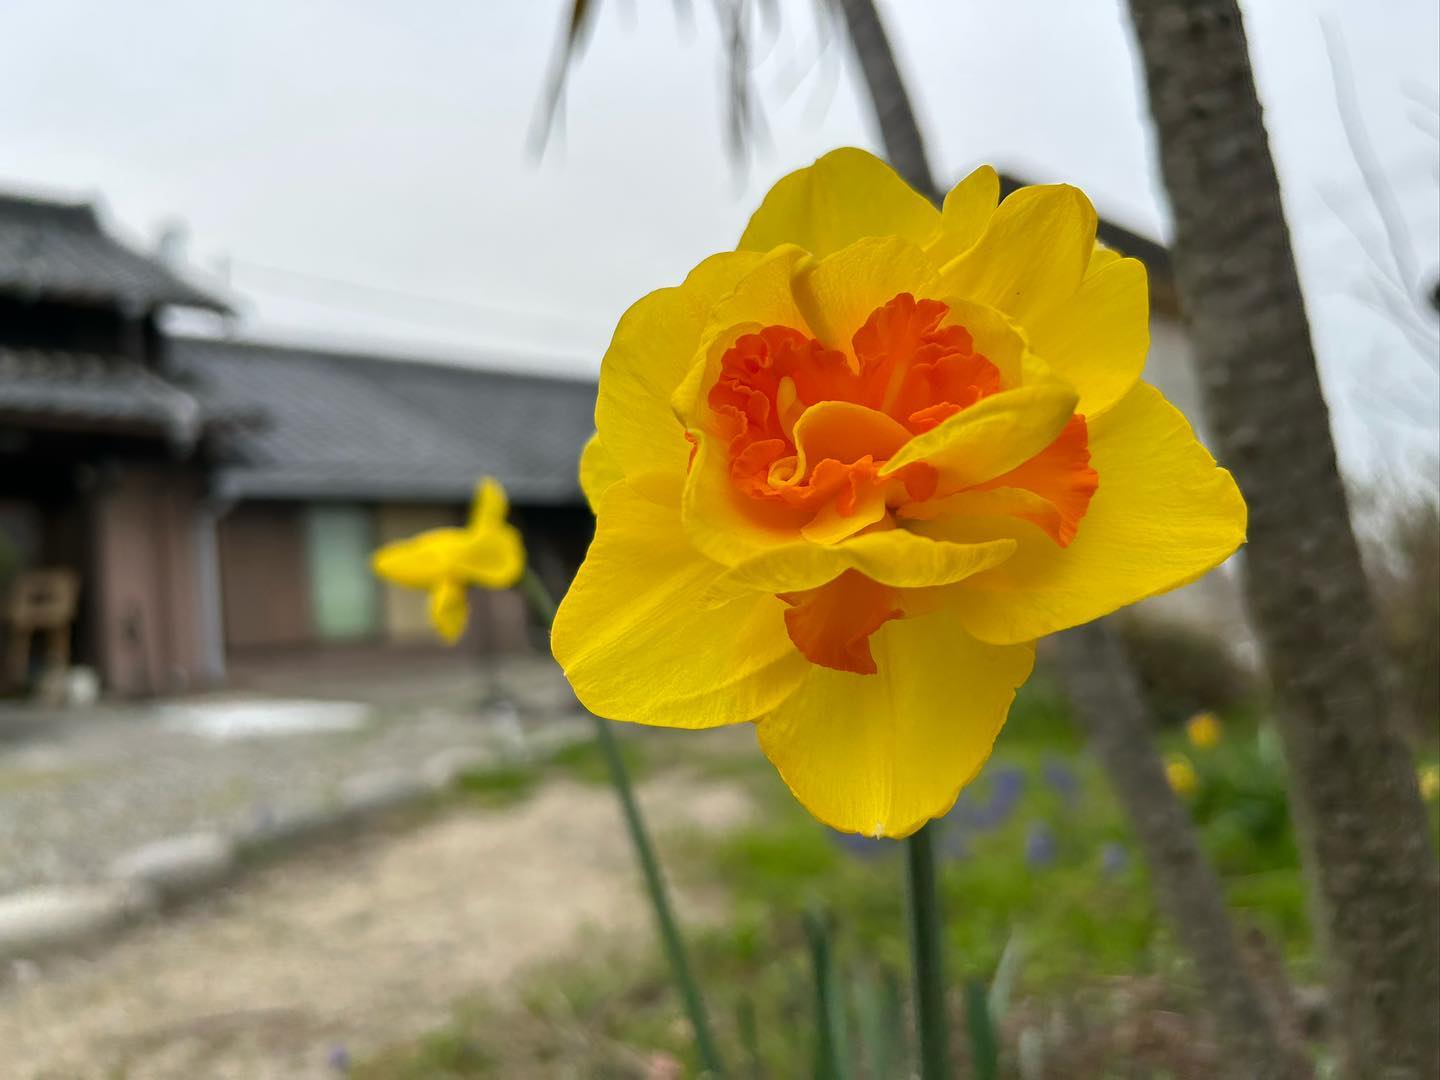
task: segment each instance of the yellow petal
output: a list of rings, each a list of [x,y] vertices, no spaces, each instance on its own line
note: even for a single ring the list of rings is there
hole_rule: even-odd
[[[775,184],[749,222],[738,245],[740,250],[765,251],[785,243],[796,244],[818,257],[826,256],[857,240],[869,237],[897,236],[923,247],[940,227],[940,214],[926,199],[908,186],[890,166],[866,151],[842,147],[823,156],[812,165],[789,174]]]
[[[1049,499],[1028,490],[1009,486],[988,489],[960,491],[948,496],[910,504],[902,508],[899,514],[908,521],[931,520],[953,516],[1008,516],[1023,517],[1033,521],[1053,518],[1060,512]]]
[[[838,543],[882,521],[887,513],[884,488],[870,486],[856,496],[855,505],[848,515],[840,512],[835,502],[821,506],[811,521],[800,527],[800,534],[805,540],[815,544],[826,545]]]
[[[469,525],[472,530],[484,528],[505,521],[509,511],[508,497],[499,482],[490,477],[486,477],[477,485],[473,500]]]
[[[432,588],[451,574],[455,561],[466,540],[466,531],[458,528],[443,528],[426,531],[413,537],[384,545],[372,555],[372,569],[381,578],[398,585],[414,588]]]
[[[879,674],[861,675],[813,666],[800,686],[757,725],[760,746],[800,802],[819,820],[839,830],[874,836],[904,837],[951,808],[959,792],[986,761],[1018,687],[1028,677],[1033,661],[1033,645],[989,646],[965,634],[952,612],[944,611],[887,622],[870,639]]]
[[[811,262],[810,255],[794,245],[783,245],[757,258],[754,264],[712,308],[690,367],[671,397],[671,412],[692,431],[709,428],[712,418],[705,398],[718,379],[724,354],[740,336],[774,325],[786,326],[808,335],[811,331],[794,297],[793,280],[798,270]],[[627,469],[627,478],[633,479],[635,474]]]
[[[806,591],[829,582],[850,568],[883,585],[912,588],[951,584],[999,564],[1015,550],[1016,542],[1008,539],[972,544],[938,541],[901,529],[889,529],[855,536],[835,544],[791,543],[763,552],[727,570],[715,580],[705,598],[708,605],[755,591],[771,593]]]
[[[1097,241],[1088,264],[1087,274],[1093,274],[1125,256]]]
[[[600,499],[609,487],[624,478],[623,473],[615,460],[602,445],[597,432],[588,440],[582,451],[579,466],[579,474],[581,487],[592,513],[596,513]]]
[[[465,586],[457,581],[445,580],[434,587],[429,593],[429,616],[432,624],[443,639],[449,644],[454,644],[462,635],[468,619],[468,604]]]
[[[753,253],[724,253],[705,260],[691,272],[682,285],[652,292],[632,306],[621,318],[602,363],[595,422],[609,455],[627,477],[658,469],[683,473],[688,452],[682,429],[671,410],[669,399],[691,366],[712,309],[760,259]]]
[[[914,295],[933,274],[936,265],[918,246],[897,237],[863,239],[798,271],[793,284],[795,300],[815,336],[827,346],[853,356],[852,337],[876,309],[904,291]]]
[[[942,324],[963,326],[972,337],[974,350],[996,366],[1002,376],[1002,385],[1013,388],[1028,380],[1026,372],[1037,371],[1048,377],[1048,371],[1028,350],[1023,336],[1013,323],[996,309],[963,298],[941,296],[942,284],[934,278],[923,287],[926,294],[946,302],[951,309]]]
[[[911,439],[910,431],[889,415],[864,405],[844,400],[822,400],[806,408],[793,425],[792,437],[796,450],[794,471],[789,483],[795,482],[806,476],[812,463],[816,464],[828,458],[852,463],[868,453],[878,460],[888,459]]]
[[[1031,349],[1059,376],[1075,387],[1081,397],[1076,410],[1091,420],[1123,397],[1140,378],[1149,346],[1149,303],[1146,271],[1143,263],[1131,258],[1111,258],[1084,279],[1072,298],[1035,312],[1026,320],[1025,329]]]
[[[984,165],[975,170],[947,194],[942,209],[942,231],[928,250],[929,255],[941,262],[965,252],[982,235],[999,202],[1000,180],[993,167]]]
[[[983,234],[967,251],[948,262],[939,273],[943,300],[951,294],[993,307],[1025,326],[1029,314],[1070,298],[1080,284],[1095,247],[1096,213],[1082,192],[1065,184],[1025,187],[1006,198],[995,212]]]
[[[785,604],[773,595],[755,594],[706,610],[700,600],[722,569],[688,546],[675,509],[652,503],[626,483],[612,486],[601,502],[596,537],[578,574],[562,602],[552,632],[552,649],[582,703],[594,713],[614,719],[685,728],[702,728],[751,720],[775,706],[792,690],[809,666],[790,641],[784,625]]]
[[[781,325],[790,327],[804,333],[809,333],[808,324],[794,297],[793,281],[799,271],[813,263],[812,257],[800,247],[793,245],[782,245],[756,258],[744,274],[735,281],[732,288],[711,307],[707,329],[713,333],[741,324],[761,326]]]
[[[489,589],[504,589],[514,585],[524,573],[525,553],[521,536],[515,528],[502,522],[477,530],[471,530],[464,545],[457,553],[454,564],[454,575],[467,582]]]
[[[1059,549],[1038,529],[1020,521],[1006,526],[1021,544],[1009,561],[952,587],[954,608],[969,631],[983,640],[999,643],[1026,641],[1100,617],[1122,606],[1188,583],[1228,558],[1244,540],[1247,510],[1233,479],[1197,441],[1187,420],[1153,388],[1142,382],[1089,427],[1089,449],[1100,483],[1072,543]],[[914,528],[957,541],[994,538],[993,519],[978,526],[982,519],[955,518],[945,522],[916,522]]]
[[[941,490],[964,487],[990,480],[1026,462],[1052,443],[1072,417],[1077,398],[1073,390],[1059,380],[1047,380],[991,395],[945,420],[933,429],[911,439],[880,472],[888,476],[897,469],[917,461],[925,461],[939,471]]]
[[[732,481],[727,447],[723,441],[702,431],[697,436],[695,452],[684,487],[681,503],[681,514],[686,534],[691,544],[708,559],[726,566],[733,565],[770,548],[795,541],[799,530],[811,515],[785,506],[749,498],[740,492]]]
[[[682,513],[691,541],[703,556],[728,565],[748,553],[791,538],[807,516],[784,508],[768,508],[740,494],[731,481],[728,445],[713,432],[715,417],[708,406],[707,395],[718,379],[724,353],[737,336],[771,325],[785,325],[809,334],[805,319],[795,304],[792,282],[797,271],[810,263],[810,256],[796,246],[784,245],[768,253],[712,311],[712,319],[700,357],[673,396],[672,407],[693,440],[693,453],[675,476],[683,477]],[[641,487],[654,500],[657,493]]]

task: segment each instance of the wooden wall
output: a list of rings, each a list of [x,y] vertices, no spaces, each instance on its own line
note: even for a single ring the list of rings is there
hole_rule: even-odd
[[[309,643],[312,637],[302,504],[248,502],[234,508],[219,520],[218,539],[224,635],[227,648],[276,648]]]
[[[367,549],[358,557],[355,516],[362,511],[368,522],[362,531],[378,545],[430,529],[461,524],[468,509],[457,505],[241,502],[219,520],[218,538],[225,650],[256,653],[298,647],[393,644],[440,647],[429,621],[426,592],[386,585],[370,577]],[[471,589],[471,619],[459,649],[477,652],[530,651],[540,640],[525,602],[517,590],[493,592]],[[538,521],[522,521],[527,544],[537,555],[537,567],[562,592],[588,538],[588,515],[578,527],[569,517],[541,514]],[[378,617],[362,619],[350,593],[372,587],[378,602]]]
[[[94,549],[90,578],[96,622],[98,663],[107,688],[118,693],[146,695],[186,689],[201,679],[203,663],[200,628],[198,522],[201,481],[198,473],[178,467],[118,466],[104,476],[92,502]]]

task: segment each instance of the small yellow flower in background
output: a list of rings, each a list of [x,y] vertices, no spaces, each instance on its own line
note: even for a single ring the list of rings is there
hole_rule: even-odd
[[[1222,737],[1222,725],[1214,712],[1202,711],[1191,716],[1186,724],[1186,732],[1191,745],[1199,749],[1209,749],[1218,744]]]
[[[1430,764],[1418,770],[1418,781],[1420,793],[1425,801],[1435,801],[1440,795],[1440,764]]]
[[[1174,791],[1181,796],[1191,796],[1198,788],[1198,776],[1190,761],[1182,755],[1176,754],[1168,756],[1165,762],[1165,772],[1167,780]]]
[[[584,706],[605,717],[688,729],[754,721],[761,747],[797,798],[819,819],[840,830],[901,838],[947,811],[985,762],[1019,685],[1030,675],[1036,639],[1189,582],[1226,559],[1244,539],[1246,509],[1233,480],[1196,440],[1186,419],[1140,378],[1148,346],[1148,292],[1143,264],[1096,245],[1096,213],[1082,192],[1064,185],[1023,188],[1000,203],[998,174],[985,166],[958,184],[938,211],[872,154],[843,148],[778,181],[749,222],[737,250],[708,257],[678,286],[648,294],[623,315],[602,365],[594,437],[581,460],[581,482],[597,516],[596,537],[556,619],[551,646]]]
[[[397,585],[429,590],[429,618],[441,637],[452,645],[463,633],[468,617],[467,588],[473,584],[488,589],[505,589],[515,584],[524,573],[525,555],[520,533],[506,521],[509,504],[502,486],[494,480],[486,477],[477,487],[469,523],[464,527],[434,529],[384,546],[373,555],[372,566],[378,576]]]

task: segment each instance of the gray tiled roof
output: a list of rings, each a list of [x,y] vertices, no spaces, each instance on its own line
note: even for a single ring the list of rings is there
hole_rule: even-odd
[[[207,416],[198,400],[134,360],[51,350],[0,348],[0,417],[15,417],[61,424],[79,424],[87,428],[124,428],[163,433],[183,446],[193,442]]]
[[[227,304],[184,281],[158,260],[139,254],[105,233],[92,206],[0,194],[0,293],[28,297],[50,297],[86,302],[116,302],[145,310],[165,303],[227,311]]]
[[[206,407],[262,414],[266,422],[227,435],[227,464],[217,473],[217,488],[238,497],[439,500],[466,500],[480,474],[495,475],[517,503],[554,505],[579,502],[578,456],[593,429],[595,382],[278,346],[179,337],[170,342],[172,369]]]

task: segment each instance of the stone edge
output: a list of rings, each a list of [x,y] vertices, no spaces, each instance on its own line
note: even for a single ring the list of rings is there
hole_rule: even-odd
[[[71,950],[117,932],[235,879],[249,866],[321,839],[343,834],[398,811],[422,806],[429,800],[454,788],[462,776],[515,759],[472,744],[454,746],[433,754],[418,770],[380,770],[354,774],[341,784],[338,799],[328,804],[288,810],[227,832],[208,831],[169,835],[123,854],[111,862],[107,876],[95,882],[65,886],[38,885],[0,895],[0,963],[25,963],[51,953]],[[582,724],[537,731],[525,759],[535,761],[590,737]]]

